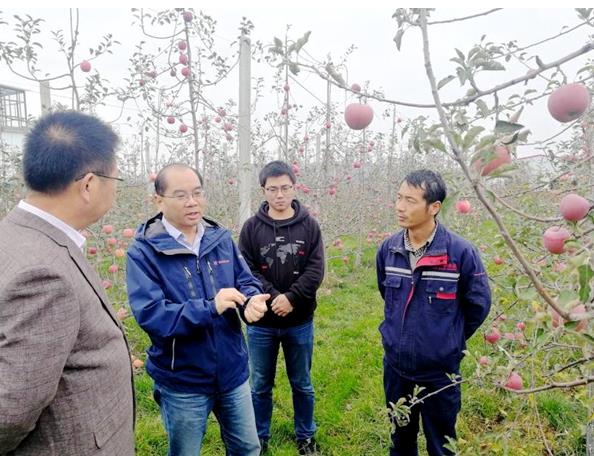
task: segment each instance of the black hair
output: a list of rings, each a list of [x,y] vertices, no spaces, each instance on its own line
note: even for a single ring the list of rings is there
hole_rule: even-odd
[[[266,181],[269,177],[279,177],[284,175],[288,175],[294,185],[297,180],[295,174],[290,166],[284,161],[277,160],[267,163],[262,169],[259,174],[259,180],[261,187],[265,187]]]
[[[423,189],[424,191],[424,199],[428,205],[438,201],[442,204],[445,199],[447,194],[447,186],[439,173],[426,169],[411,171],[402,181],[405,182],[411,186]]]
[[[110,125],[93,116],[76,111],[58,111],[40,117],[27,135],[24,143],[23,166],[23,173],[26,184],[31,190],[43,193],[54,194],[64,191],[70,183],[90,172],[106,174],[112,172],[116,164],[115,151],[120,139]]]
[[[155,193],[159,195],[163,195],[166,190],[167,186],[166,177],[167,171],[173,168],[180,169],[189,169],[193,171],[199,179],[201,187],[203,184],[203,180],[201,175],[196,169],[189,165],[182,163],[171,163],[162,168],[157,174],[154,183]]]

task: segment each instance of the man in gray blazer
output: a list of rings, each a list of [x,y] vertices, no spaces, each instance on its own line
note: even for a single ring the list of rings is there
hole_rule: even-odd
[[[111,128],[96,118],[77,112],[55,112],[40,118],[26,138],[23,159],[24,178],[29,190],[28,196],[0,222],[0,455],[22,456],[29,455],[81,456],[86,455],[125,456],[134,455],[134,393],[129,351],[123,330],[110,304],[97,274],[87,262],[82,252],[85,240],[79,231],[101,218],[112,205],[118,180],[115,154],[118,138]]]

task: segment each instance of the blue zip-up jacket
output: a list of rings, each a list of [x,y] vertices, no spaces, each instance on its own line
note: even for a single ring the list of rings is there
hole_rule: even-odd
[[[150,337],[152,344],[148,350],[147,372],[157,383],[181,392],[209,394],[230,391],[248,380],[248,357],[238,312],[234,309],[227,309],[222,315],[217,314],[214,298],[219,289],[234,287],[248,297],[261,293],[261,284],[255,279],[232,239],[229,231],[209,220],[203,219],[204,231],[198,256],[171,237],[161,222],[163,214],[159,214],[138,227],[134,242],[127,252],[127,285],[130,304],[134,316],[140,326]]]
[[[459,368],[467,340],[483,322],[489,313],[491,302],[491,295],[487,276],[478,252],[468,241],[449,231],[440,222],[433,240],[424,255],[418,261],[415,269],[411,270],[409,254],[405,247],[403,230],[386,239],[379,248],[376,259],[378,286],[385,303],[385,318],[379,327],[382,337],[387,362],[404,377],[419,381],[429,381],[443,378],[444,374],[459,373]]]

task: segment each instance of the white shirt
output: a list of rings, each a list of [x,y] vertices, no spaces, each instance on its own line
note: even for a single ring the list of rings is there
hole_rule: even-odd
[[[201,240],[204,234],[204,227],[202,223],[198,224],[197,229],[197,233],[195,238],[193,244],[189,243],[185,235],[179,230],[175,227],[163,216],[162,218],[162,222],[167,232],[179,243],[185,247],[192,251],[198,256]]]
[[[18,204],[19,208],[39,217],[63,232],[81,249],[82,249],[87,239],[77,230],[58,218],[51,214],[22,200]]]

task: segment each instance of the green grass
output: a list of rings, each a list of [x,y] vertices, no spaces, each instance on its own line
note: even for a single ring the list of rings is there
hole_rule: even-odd
[[[382,383],[382,347],[378,326],[383,316],[383,303],[376,288],[374,267],[374,248],[367,248],[361,256],[345,264],[340,253],[330,261],[324,286],[320,289],[315,321],[315,342],[312,374],[316,395],[315,417],[318,425],[317,437],[324,455],[357,456],[387,455],[389,445],[389,427],[384,406]],[[495,387],[492,380],[476,376],[476,362],[472,357],[488,351],[480,333],[469,341],[468,349],[473,356],[466,357],[462,366],[463,377],[473,380],[463,384],[463,406],[457,423],[459,455],[546,455],[543,434],[554,455],[585,455],[584,428],[587,418],[585,390],[551,392],[536,396],[516,396]],[[139,456],[166,455],[167,444],[158,409],[152,398],[152,380],[141,370],[136,377],[137,403],[137,452]],[[281,353],[278,363],[270,446],[272,455],[296,455],[293,440],[293,415],[290,389]],[[206,456],[223,455],[224,451],[216,421],[211,416],[201,453]],[[129,317],[125,322],[135,356],[143,357],[148,338]],[[424,438],[419,435],[420,454],[424,454]],[[114,296],[120,303],[122,296]],[[119,290],[110,290],[114,295]]]

